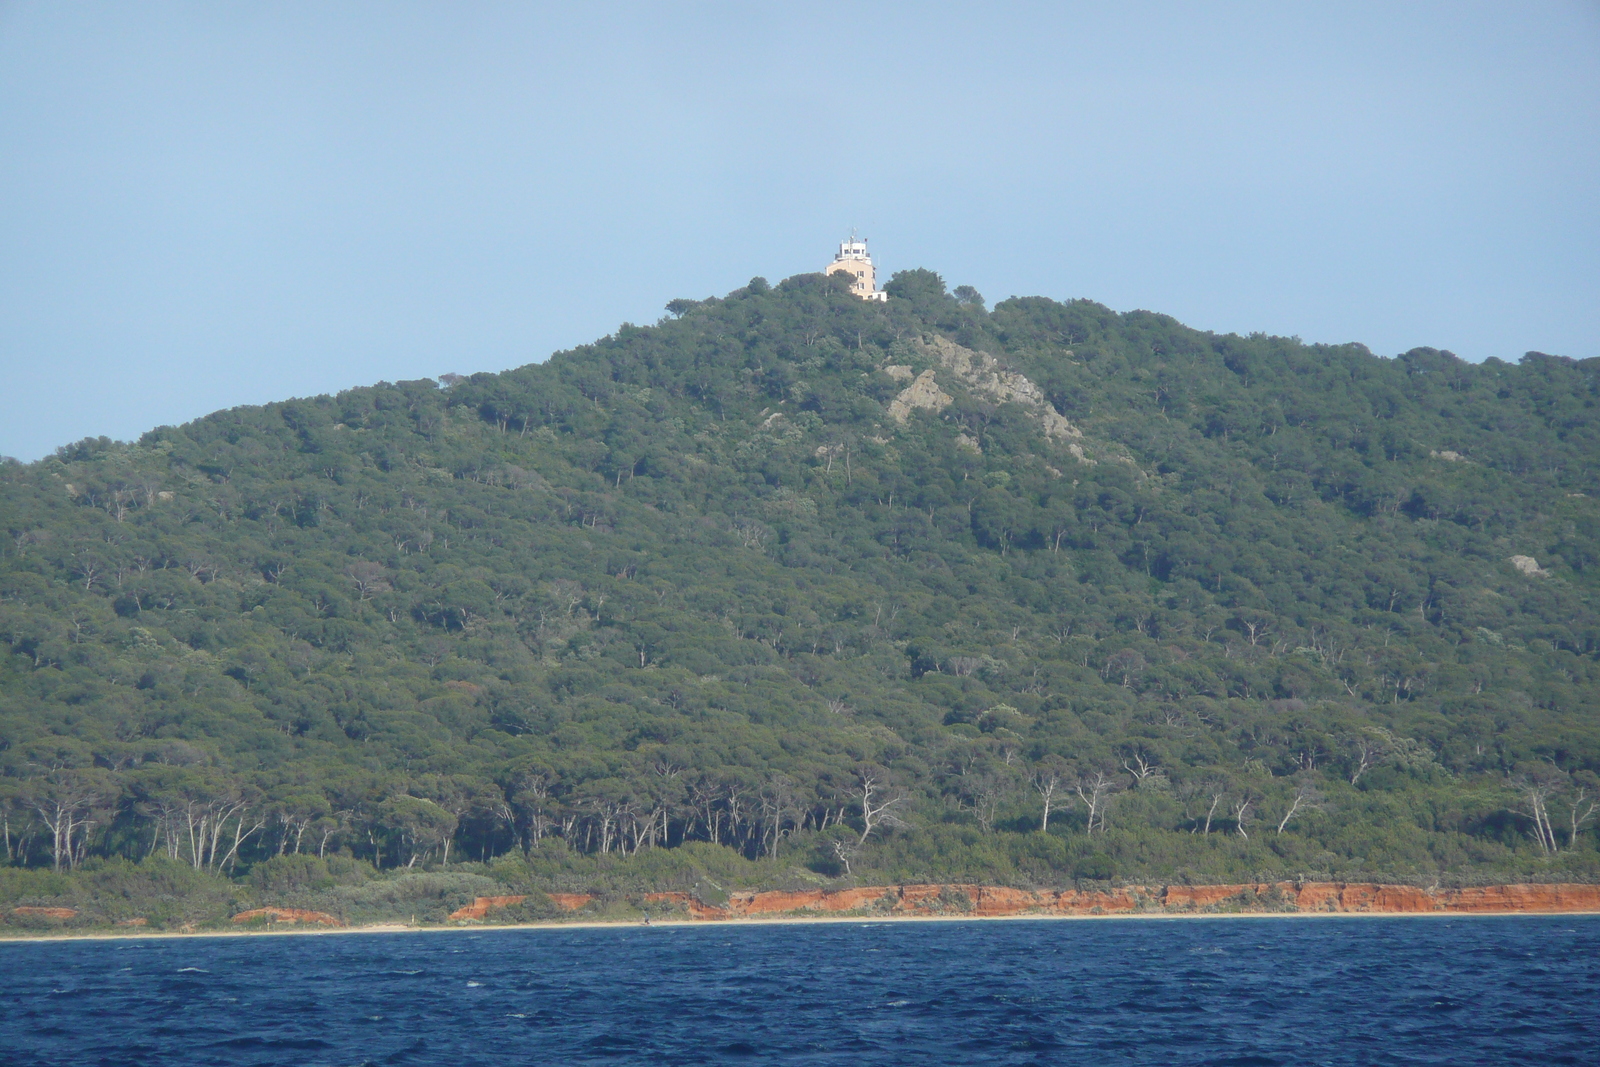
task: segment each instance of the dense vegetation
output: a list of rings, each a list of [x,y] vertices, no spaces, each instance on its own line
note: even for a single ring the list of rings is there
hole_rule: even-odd
[[[169,898],[265,899],[284,870],[330,885],[428,877],[566,888],[738,880],[1229,881],[1271,875],[1407,879],[1600,879],[1591,809],[1600,757],[1599,363],[1541,355],[1474,366],[1430,348],[1383,360],[1360,347],[1202,333],[1159,315],[1027,297],[996,305],[915,270],[895,276],[886,305],[858,301],[818,274],[669,306],[672,317],[514,371],[392,384],[218,414],[126,444],[86,439],[39,463],[0,466],[0,800],[7,899],[45,901],[156,878]]]

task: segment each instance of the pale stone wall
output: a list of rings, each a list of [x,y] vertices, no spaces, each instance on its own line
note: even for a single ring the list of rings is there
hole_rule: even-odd
[[[860,299],[881,301],[886,299],[886,294],[877,291],[875,268],[864,240],[852,236],[849,240],[842,242],[834,260],[825,270],[825,274],[846,273],[852,278],[850,291]]]
[[[826,273],[830,275],[842,271],[852,274],[856,279],[851,286],[851,292],[864,298],[870,298],[876,289],[875,269],[870,258],[837,259],[826,268]]]

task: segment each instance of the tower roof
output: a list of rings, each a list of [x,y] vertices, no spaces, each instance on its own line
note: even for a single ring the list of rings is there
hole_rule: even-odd
[[[866,239],[858,237],[852,233],[850,237],[840,243],[836,259],[851,259],[870,258]]]

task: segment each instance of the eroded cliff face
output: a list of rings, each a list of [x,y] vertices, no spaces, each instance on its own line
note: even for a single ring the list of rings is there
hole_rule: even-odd
[[[41,918],[59,920],[68,920],[74,918],[78,915],[77,909],[68,907],[20,906],[12,909],[12,915],[21,918]]]
[[[528,898],[524,895],[509,895],[503,896],[476,897],[473,904],[465,906],[453,912],[448,916],[449,920],[456,921],[471,919],[478,920],[486,918],[491,909],[511,906],[523,903]]]
[[[1422,914],[1427,913],[1531,913],[1600,912],[1600,886],[1575,884],[1515,885],[1443,890],[1370,883],[1277,882],[1235,885],[1132,887],[1102,890],[1029,890],[971,884],[924,884],[828,890],[733,892],[725,905],[711,905],[683,892],[649,893],[638,899],[648,909],[665,907],[695,920],[724,921],[745,918],[818,915],[943,916],[999,917],[1012,916],[1229,913],[1233,912]],[[451,915],[456,920],[491,918],[494,908],[522,902],[523,897],[482,897]],[[569,911],[577,911],[597,898],[584,894],[550,894],[552,900]]]
[[[236,923],[245,923],[253,920],[262,919],[277,923],[307,923],[331,926],[341,926],[345,924],[329,913],[293,908],[271,907],[262,907],[241,912],[233,916],[232,921]]]
[[[456,910],[447,917],[452,921],[484,920],[493,909],[519,905],[528,899],[526,895],[476,897],[473,903]],[[551,893],[546,895],[552,903],[565,910],[575,911],[585,906],[595,899],[594,895],[579,893]]]

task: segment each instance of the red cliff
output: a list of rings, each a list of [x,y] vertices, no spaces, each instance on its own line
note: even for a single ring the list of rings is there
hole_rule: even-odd
[[[1380,914],[1600,912],[1600,886],[1574,884],[1497,886],[1467,889],[1431,890],[1408,886],[1371,883],[1280,882],[1197,886],[1136,886],[1096,890],[1031,890],[973,884],[923,884],[787,891],[735,891],[723,906],[708,904],[685,892],[653,892],[635,898],[648,909],[665,905],[696,921],[720,921],[765,917],[850,914],[908,917],[968,916],[975,917],[1230,913],[1368,913]],[[526,896],[481,897],[450,915],[451,920],[484,920],[496,909],[522,903]],[[552,893],[548,899],[565,910],[574,911],[596,899],[588,893]],[[280,917],[320,914],[268,908],[241,914],[235,922],[271,912]]]
[[[77,909],[65,907],[21,906],[12,909],[12,915],[20,917],[51,918],[49,919],[67,920],[76,917],[78,913]]]
[[[473,903],[457,910],[448,916],[450,921],[471,920],[482,920],[488,917],[491,910],[520,904],[528,899],[526,895],[508,895],[502,896],[476,897]],[[576,910],[583,907],[595,898],[590,894],[550,893],[548,899],[565,910]]]
[[[343,926],[341,922],[330,914],[302,909],[271,907],[262,907],[238,913],[231,919],[235,923],[243,923],[258,919],[265,919],[271,922],[282,923],[310,923],[333,926]]]
[[[1410,886],[1367,883],[1271,883],[1201,886],[1127,887],[1099,890],[1029,890],[971,884],[922,884],[829,890],[734,892],[723,907],[706,905],[683,893],[648,893],[646,902],[679,905],[694,919],[719,920],[784,915],[874,913],[895,916],[968,916],[1164,914],[1236,912],[1407,913],[1468,912],[1561,912],[1600,911],[1600,885],[1514,885],[1452,890],[1428,890]]]
[[[527,899],[525,895],[509,895],[504,896],[476,897],[471,905],[467,905],[451,913],[448,917],[451,921],[468,920],[483,920],[492,908],[511,906],[522,903]]]
[[[1439,894],[1445,901],[1446,910],[1464,912],[1575,912],[1600,911],[1600,885],[1558,884],[1534,885],[1525,884],[1474,888],[1446,891]]]

